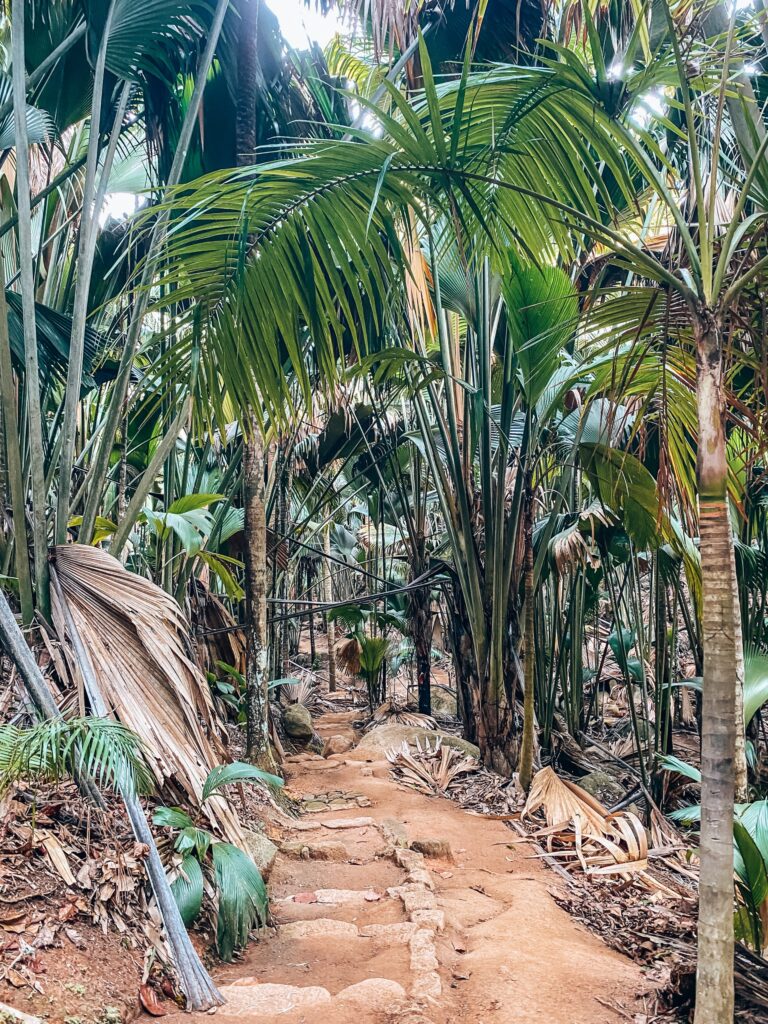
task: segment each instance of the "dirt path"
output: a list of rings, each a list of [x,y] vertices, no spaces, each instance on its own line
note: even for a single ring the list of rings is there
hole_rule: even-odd
[[[287,787],[296,795],[306,796],[339,791],[367,798],[369,806],[317,811],[285,830],[269,886],[277,929],[247,949],[243,962],[223,968],[216,977],[229,1003],[215,1014],[219,1024],[458,1024],[611,1024],[632,1017],[637,997],[649,989],[638,967],[604,945],[559,908],[548,891],[558,885],[557,876],[529,858],[525,847],[509,848],[512,834],[502,823],[471,816],[447,800],[433,799],[394,785],[385,762],[364,763],[339,754],[327,760],[288,759]],[[351,732],[348,713],[324,715],[316,725],[321,736]],[[178,1023],[211,1021],[208,1015],[174,1017]],[[405,842],[423,847],[427,856],[406,847]]]

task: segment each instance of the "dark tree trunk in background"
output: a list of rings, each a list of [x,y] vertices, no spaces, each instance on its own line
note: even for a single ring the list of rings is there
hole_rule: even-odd
[[[417,675],[417,685],[419,712],[426,715],[431,715],[431,664],[432,630],[431,591],[428,586],[411,591],[409,597],[410,626],[414,647]],[[417,548],[411,570],[411,580],[416,578],[424,572],[425,558],[425,538],[421,535],[417,540]]]

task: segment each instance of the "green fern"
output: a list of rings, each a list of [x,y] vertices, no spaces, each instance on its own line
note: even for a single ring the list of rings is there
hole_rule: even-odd
[[[48,719],[29,728],[18,728],[12,725],[0,725],[0,791],[4,791],[16,782],[22,780],[56,780],[81,773],[92,777],[101,785],[146,794],[154,790],[153,779],[144,759],[141,741],[132,731],[113,719],[92,717]]]

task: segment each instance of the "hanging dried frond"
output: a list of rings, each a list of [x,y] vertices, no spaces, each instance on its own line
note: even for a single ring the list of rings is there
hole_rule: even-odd
[[[386,722],[396,722],[406,726],[434,730],[438,727],[436,720],[431,716],[410,710],[407,705],[396,697],[391,697],[376,708],[370,720],[365,727],[367,731]]]
[[[361,647],[359,642],[354,636],[346,639],[335,648],[337,666],[351,675],[359,675],[361,668]]]
[[[480,764],[476,759],[455,748],[442,745],[441,739],[437,737],[433,747],[427,739],[423,746],[417,737],[414,751],[405,741],[400,749],[390,749],[387,753],[387,758],[393,766],[392,774],[395,779],[429,795],[439,795],[446,796],[461,776],[479,770]]]
[[[223,727],[217,717],[207,682],[193,661],[186,639],[186,623],[174,599],[148,580],[127,571],[119,561],[101,549],[80,545],[67,545],[54,548],[54,562],[64,598],[90,656],[102,695],[115,717],[140,737],[149,767],[160,786],[179,787],[194,804],[200,805],[204,783],[211,770],[226,760]],[[206,801],[205,809],[232,841],[240,845],[244,842],[237,817],[221,797],[215,796]],[[54,587],[53,596],[53,620],[67,657],[72,677],[78,679],[78,665],[64,641],[66,635],[65,616]]]

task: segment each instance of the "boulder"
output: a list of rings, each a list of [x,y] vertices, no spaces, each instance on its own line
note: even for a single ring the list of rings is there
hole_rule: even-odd
[[[264,879],[268,879],[278,852],[278,847],[266,836],[258,832],[247,830],[244,831],[248,851]]]
[[[283,722],[286,733],[291,739],[306,743],[313,739],[314,731],[310,712],[302,704],[296,703],[287,706],[283,712]]]
[[[354,745],[352,738],[344,735],[337,734],[331,736],[326,739],[323,747],[323,757],[327,758],[336,754],[344,754],[351,750]]]
[[[430,730],[418,727],[411,727],[392,722],[376,727],[366,734],[349,756],[356,760],[380,760],[387,750],[400,747],[404,741],[414,745],[417,739],[423,744],[426,740],[432,743],[439,737],[444,745],[455,748],[478,759],[480,755],[478,747],[462,738],[435,730]]]
[[[609,810],[625,798],[627,793],[623,786],[612,776],[601,770],[596,770],[578,780],[578,785],[589,793]]]

